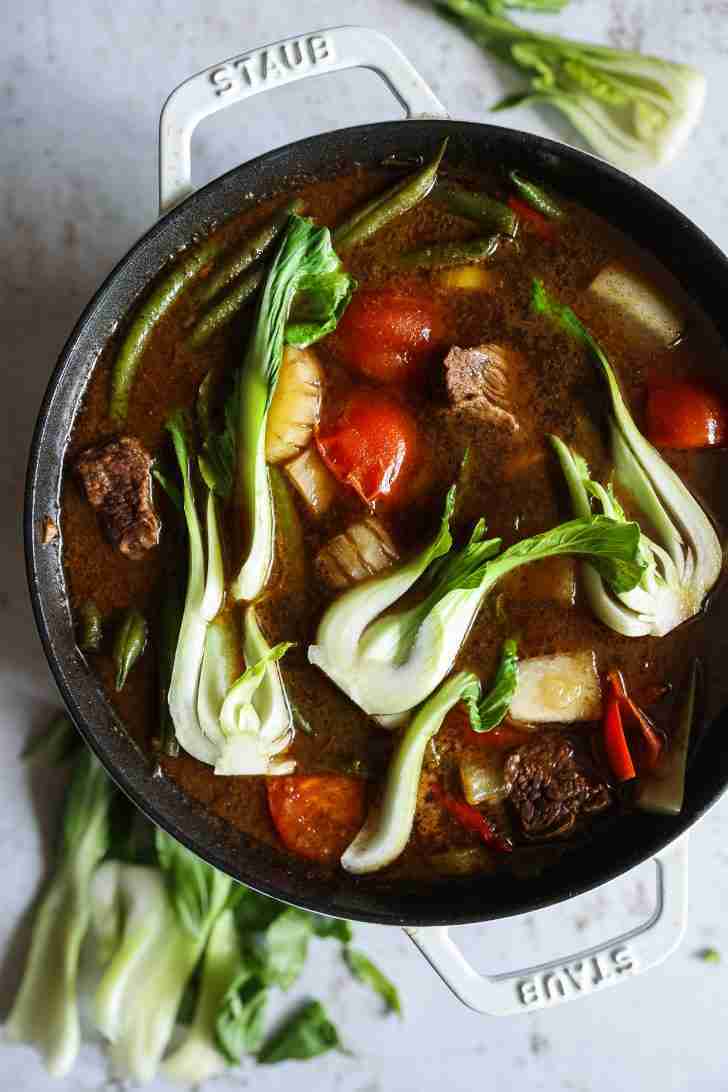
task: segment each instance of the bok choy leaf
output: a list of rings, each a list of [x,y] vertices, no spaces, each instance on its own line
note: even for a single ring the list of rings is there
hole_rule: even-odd
[[[362,874],[379,870],[394,861],[403,851],[410,837],[416,808],[419,783],[427,744],[439,730],[447,713],[460,701],[477,702],[480,694],[480,684],[476,675],[466,672],[461,672],[445,682],[419,710],[402,736],[390,764],[380,805],[371,812],[364,826],[341,858],[342,867],[351,873]]]
[[[519,671],[518,664],[517,642],[513,639],[506,639],[503,644],[500,661],[491,687],[480,701],[467,701],[471,728],[476,732],[481,733],[490,731],[499,725],[507,715],[518,684]]]
[[[503,109],[526,103],[548,103],[562,112],[598,153],[629,170],[666,163],[677,155],[701,118],[707,86],[703,74],[692,67],[647,55],[572,40],[523,28],[502,13],[503,4],[485,0],[441,0],[436,5],[448,16],[455,19],[474,40],[501,60],[530,73],[530,89],[505,97],[494,109]]]
[[[609,424],[616,481],[629,492],[654,534],[654,539],[640,532],[639,550],[643,571],[639,584],[633,588],[606,587],[591,567],[585,570],[585,586],[592,609],[606,625],[625,636],[664,635],[695,614],[718,579],[723,563],[722,548],[712,522],[677,474],[639,431],[622,395],[617,378],[603,350],[573,312],[548,295],[542,283],[534,282],[533,306],[537,312],[548,315],[571,336],[585,345],[605,378],[611,405]],[[612,491],[591,480],[586,462],[557,438],[552,438],[570,493],[573,509],[578,516],[590,513],[592,497],[607,517],[625,522],[624,514]]]
[[[453,553],[449,524],[455,489],[450,490],[439,532],[431,544],[412,559],[343,593],[325,612],[317,631],[317,643],[309,648],[309,661],[322,669],[366,713],[377,716],[403,713],[416,707],[434,691],[448,673],[487,594],[500,578],[519,566],[551,556],[567,555],[588,557],[612,587],[626,591],[639,582],[644,564],[638,557],[639,535],[638,525],[602,517],[577,519],[518,543],[497,557],[500,540],[485,540],[482,520],[476,527],[467,546]],[[420,603],[403,611],[387,611],[420,580],[426,595]]]
[[[342,267],[332,246],[328,229],[318,228],[309,220],[292,214],[280,247],[268,273],[259,304],[254,329],[241,370],[236,445],[236,464],[234,499],[247,539],[243,562],[231,589],[235,600],[254,600],[265,586],[273,560],[274,536],[274,511],[265,457],[267,415],[278,378],[285,340],[302,349],[317,341],[335,328],[351,297],[355,283]]]

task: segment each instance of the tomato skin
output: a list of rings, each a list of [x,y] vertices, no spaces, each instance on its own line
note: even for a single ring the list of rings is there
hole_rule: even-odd
[[[408,295],[385,289],[375,290],[360,290],[355,294],[335,332],[331,337],[331,346],[344,363],[368,377],[383,383],[396,383],[414,379],[443,342],[444,324],[436,303],[431,299],[421,295]]]
[[[517,214],[520,219],[528,224],[535,234],[548,241],[554,241],[556,237],[556,225],[541,213],[517,197],[511,196],[508,201],[509,207]]]
[[[728,447],[728,403],[720,391],[704,379],[657,382],[648,389],[647,408],[647,435],[651,442],[659,447],[684,450],[711,447]]]
[[[291,775],[267,778],[267,791],[269,808],[274,825],[284,845],[290,852],[310,860],[331,862],[340,857],[361,828],[365,817],[365,785],[362,780],[344,775]]]
[[[333,426],[318,433],[316,437],[317,447],[324,461],[338,480],[351,486],[367,504],[386,496],[395,497],[417,463],[417,428],[412,416],[397,400],[376,391],[359,390],[351,396],[341,415]]]

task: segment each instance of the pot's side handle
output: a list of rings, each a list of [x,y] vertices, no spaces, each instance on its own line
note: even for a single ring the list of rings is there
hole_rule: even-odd
[[[200,121],[226,107],[277,86],[330,72],[359,67],[371,69],[381,77],[404,108],[408,117],[423,115],[447,118],[447,111],[397,46],[381,32],[365,27],[341,26],[282,40],[236,56],[207,68],[186,80],[171,93],[163,108],[160,120],[160,212],[167,211],[193,192],[191,173],[191,137]]]
[[[515,1015],[575,1000],[598,989],[616,985],[661,963],[677,948],[683,936],[687,921],[687,838],[682,839],[655,859],[657,895],[656,907],[651,917],[643,924],[607,942],[540,965],[488,976],[480,974],[466,959],[446,927],[405,928],[406,932],[443,980],[462,1002],[474,1010],[491,1015]]]

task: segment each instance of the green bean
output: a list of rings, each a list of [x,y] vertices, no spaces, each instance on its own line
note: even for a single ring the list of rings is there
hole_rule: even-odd
[[[241,246],[221,261],[219,266],[205,283],[200,295],[201,302],[208,302],[257,261],[271,246],[286,225],[292,213],[300,214],[304,207],[304,200],[297,198],[288,204],[260,227],[251,237],[243,242]]]
[[[509,177],[523,199],[537,211],[548,218],[554,220],[562,219],[565,213],[555,201],[540,187],[524,178],[515,171],[511,171]]]
[[[498,248],[501,238],[497,235],[469,240],[431,245],[398,255],[391,264],[402,270],[427,269],[438,269],[483,261],[493,255]]]
[[[109,414],[117,426],[123,425],[127,417],[130,395],[143,354],[155,326],[178,297],[189,281],[219,254],[222,243],[215,237],[195,247],[178,262],[167,276],[152,291],[138,310],[117,354],[112,370]]]
[[[123,615],[116,633],[113,648],[113,662],[116,670],[115,683],[116,692],[120,692],[124,687],[128,674],[144,652],[147,642],[148,627],[145,618],[136,608],[129,608]]]
[[[157,649],[158,686],[159,708],[159,728],[158,747],[161,752],[172,757],[178,754],[179,748],[168,702],[168,695],[183,612],[183,599],[176,574],[170,566],[167,575],[159,615],[159,625]]]
[[[103,623],[101,614],[97,605],[93,600],[89,599],[81,603],[78,610],[78,647],[85,652],[98,652],[103,639]]]
[[[190,347],[196,349],[201,347],[220,329],[234,318],[238,312],[257,290],[263,281],[266,271],[264,267],[256,267],[242,275],[233,288],[198,321],[193,329],[188,341]]]
[[[438,181],[433,191],[433,199],[442,205],[451,213],[474,221],[493,230],[512,236],[516,234],[518,222],[516,214],[505,204],[481,192],[471,191],[452,181]]]
[[[392,221],[413,208],[431,192],[435,183],[439,166],[447,146],[447,137],[443,142],[433,160],[418,171],[408,176],[356,211],[334,231],[333,238],[337,251],[341,253],[364,242]]]

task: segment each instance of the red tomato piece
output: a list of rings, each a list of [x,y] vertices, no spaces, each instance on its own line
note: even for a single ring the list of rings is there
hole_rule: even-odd
[[[655,383],[648,391],[647,408],[647,433],[650,440],[655,446],[676,449],[693,449],[728,445],[728,405],[723,394],[706,380],[675,380]]]
[[[526,222],[538,236],[552,242],[556,236],[556,225],[541,213],[515,196],[511,196],[508,201],[509,207],[518,215],[519,219]]]
[[[326,862],[339,858],[361,828],[364,821],[365,786],[363,781],[349,776],[331,774],[327,775],[291,775],[269,778],[267,782],[268,803],[273,822],[282,841],[288,850],[307,859]]]
[[[360,390],[351,397],[338,420],[331,429],[317,435],[316,442],[322,458],[339,481],[352,486],[367,504],[393,493],[415,466],[417,454],[417,429],[412,416],[398,401],[375,391]]]
[[[331,340],[332,347],[345,363],[370,378],[385,383],[395,383],[414,378],[443,341],[444,331],[443,321],[436,303],[432,299],[382,289],[378,290],[360,290],[355,294]]]

